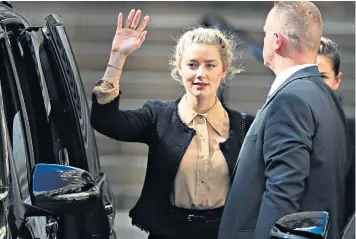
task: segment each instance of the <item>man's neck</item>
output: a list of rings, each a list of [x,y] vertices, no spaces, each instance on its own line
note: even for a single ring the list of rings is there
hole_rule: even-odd
[[[310,57],[304,56],[300,56],[292,59],[290,58],[282,58],[276,59],[277,61],[274,68],[272,70],[275,74],[277,76],[283,71],[291,67],[299,65],[310,64],[316,64],[316,57]]]

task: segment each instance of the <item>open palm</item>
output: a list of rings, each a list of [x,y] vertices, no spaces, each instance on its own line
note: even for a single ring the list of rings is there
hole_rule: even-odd
[[[113,40],[112,47],[112,52],[119,52],[120,55],[127,56],[133,52],[137,49],[140,48],[146,37],[147,31],[144,31],[145,27],[146,27],[149,20],[149,16],[145,16],[142,21],[139,27],[137,27],[140,19],[141,14],[141,10],[136,10],[131,10],[127,19],[125,23],[125,27],[122,29],[122,21],[123,17],[122,13],[119,14],[117,28],[115,36]]]

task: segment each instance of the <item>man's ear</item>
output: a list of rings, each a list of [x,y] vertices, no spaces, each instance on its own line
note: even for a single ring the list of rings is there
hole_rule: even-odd
[[[274,34],[274,50],[277,51],[281,50],[281,46],[282,47],[284,43],[284,39],[283,35],[279,32],[275,33]]]

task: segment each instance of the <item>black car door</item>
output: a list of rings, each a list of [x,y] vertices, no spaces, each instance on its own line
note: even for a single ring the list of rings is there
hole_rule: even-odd
[[[28,116],[28,108],[26,108],[24,94],[23,96],[18,75],[18,69],[14,59],[13,50],[15,46],[11,45],[12,40],[15,36],[14,32],[16,27],[22,24],[21,20],[9,12],[3,13],[0,7],[0,14],[1,18],[0,25],[0,66],[1,64],[0,79],[4,112],[4,117],[6,121],[8,134],[8,150],[10,161],[11,176],[10,185],[11,185],[9,206],[9,223],[12,228],[11,231],[17,231],[26,238],[46,238],[46,233],[45,229],[46,223],[46,217],[39,217],[25,218],[25,212],[22,207],[23,202],[31,204],[29,190],[30,175],[34,160],[34,151],[32,143],[32,137],[29,125]]]
[[[346,225],[339,239],[355,239],[355,214],[353,214],[349,221]]]
[[[67,152],[67,163],[72,166],[81,168],[88,171],[96,180],[98,188],[100,188],[102,204],[95,211],[95,215],[86,215],[84,226],[87,230],[92,228],[94,233],[105,230],[114,234],[113,228],[115,216],[114,198],[110,188],[109,181],[106,175],[100,171],[100,162],[94,132],[90,124],[89,109],[81,78],[71,46],[61,19],[58,15],[50,15],[45,18],[46,22],[42,28],[42,32],[44,40],[40,47],[40,58],[51,100],[55,98],[58,100],[52,103],[52,111],[56,115],[62,139]],[[101,229],[94,229],[99,226]]]

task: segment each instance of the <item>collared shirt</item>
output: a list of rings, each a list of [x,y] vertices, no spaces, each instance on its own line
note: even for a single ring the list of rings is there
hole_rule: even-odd
[[[220,149],[219,144],[227,140],[229,133],[229,118],[227,113],[218,99],[213,107],[205,114],[198,114],[188,105],[185,96],[181,100],[178,106],[178,112],[181,119],[188,127],[195,129],[196,133],[186,151],[181,161],[175,180],[171,200],[173,205],[184,208],[193,209],[208,209],[224,206],[229,186],[229,170],[225,159]]]
[[[276,91],[283,83],[286,80],[292,75],[296,72],[304,68],[311,66],[315,66],[315,64],[301,64],[303,65],[298,65],[290,67],[286,69],[279,73],[277,77],[275,79],[271,87],[267,97],[269,97],[276,92]]]
[[[196,130],[196,133],[186,151],[182,159],[175,179],[171,197],[172,204],[178,207],[193,209],[209,209],[224,206],[229,187],[230,178],[227,164],[223,154],[220,149],[219,144],[227,140],[229,133],[229,126],[230,124],[228,114],[218,99],[213,107],[206,114],[199,114],[189,107],[186,101],[186,97],[183,97],[178,106],[178,112],[181,119],[187,126]],[[118,94],[120,86],[115,84],[115,80],[110,78],[105,78],[96,85],[93,91],[97,98],[99,104],[105,104],[113,100]]]

